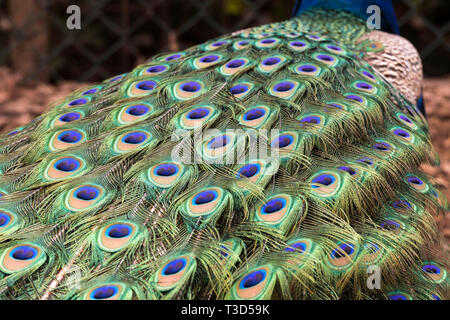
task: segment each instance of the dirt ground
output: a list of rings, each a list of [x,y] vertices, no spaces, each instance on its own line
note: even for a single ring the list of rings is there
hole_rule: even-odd
[[[25,124],[42,113],[47,106],[52,102],[64,97],[74,90],[89,85],[85,83],[69,82],[62,82],[57,85],[51,85],[42,83],[32,88],[24,88],[18,85],[20,80],[18,76],[12,74],[6,69],[0,67],[0,133],[7,132],[17,127]],[[427,114],[429,122],[433,145],[439,154],[441,159],[441,164],[440,168],[426,168],[424,169],[446,188],[445,193],[450,200],[450,90],[450,77],[446,78],[434,78],[426,79],[424,85],[424,96]],[[437,218],[438,223],[445,236],[450,240],[450,212],[445,215]]]
[[[432,176],[445,187],[444,191],[448,199],[450,199],[450,102],[450,77],[444,78],[433,78],[425,79],[424,84],[424,92],[423,92],[425,104],[433,145],[440,157],[441,163],[439,168],[431,167],[424,168],[426,172]],[[450,211],[445,216],[439,217],[437,221],[448,241],[450,244]]]

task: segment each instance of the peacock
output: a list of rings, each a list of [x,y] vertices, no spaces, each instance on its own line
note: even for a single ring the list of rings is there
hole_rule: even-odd
[[[5,299],[157,300],[174,299],[334,299],[440,300],[448,298],[448,247],[433,218],[449,208],[438,183],[421,171],[423,165],[439,166],[438,154],[433,151],[421,94],[422,70],[420,58],[412,44],[399,35],[391,1],[299,0],[292,19],[233,32],[179,52],[157,54],[131,71],[77,91],[50,106],[45,113],[30,123],[0,137],[0,298]],[[381,29],[371,29],[366,22],[368,6],[375,3],[380,8]]]

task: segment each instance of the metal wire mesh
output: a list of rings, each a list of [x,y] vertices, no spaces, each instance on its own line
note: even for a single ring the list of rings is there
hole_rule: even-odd
[[[295,0],[113,0],[79,1],[63,0],[0,0],[0,65],[8,66],[23,74],[24,79],[36,79],[55,82],[64,79],[83,81],[97,81],[127,71],[147,57],[162,51],[171,51],[180,50],[223,34],[248,27],[289,18]],[[433,15],[448,9],[447,0],[416,1],[412,0],[399,0],[395,2],[400,27],[404,35],[416,45],[424,62],[425,73],[429,75],[441,75],[450,72],[448,55],[450,51],[450,22],[447,18],[441,19],[445,23],[437,22]],[[66,25],[67,14],[65,9],[72,4],[77,4],[81,9],[81,30],[69,30]],[[14,11],[14,5],[21,2],[19,17]],[[28,3],[33,3],[30,9]]]

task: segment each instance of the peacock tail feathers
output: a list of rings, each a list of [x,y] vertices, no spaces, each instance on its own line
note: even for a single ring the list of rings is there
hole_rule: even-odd
[[[175,53],[162,53],[131,71],[77,91],[51,106],[43,115],[23,127],[0,137],[0,282],[2,299],[445,299],[448,294],[448,256],[442,249],[442,238],[433,219],[449,207],[436,182],[419,170],[422,164],[438,165],[438,158],[432,148],[426,120],[412,102],[365,60],[366,56],[383,50],[383,46],[362,38],[369,32],[361,19],[343,11],[315,9],[288,21],[242,30]],[[372,289],[367,282],[371,271],[379,270],[382,288]]]

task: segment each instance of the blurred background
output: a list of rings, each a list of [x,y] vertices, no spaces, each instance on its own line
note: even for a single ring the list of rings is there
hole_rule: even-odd
[[[0,0],[0,65],[8,68],[21,76],[23,81],[43,81],[55,84],[63,80],[90,81],[100,81],[111,76],[127,71],[147,58],[162,51],[173,51],[180,50],[232,31],[277,21],[289,19],[295,0],[76,0]],[[425,74],[432,77],[443,76],[450,72],[450,62],[448,58],[450,47],[450,2],[446,0],[394,0],[402,34],[414,44],[422,56]],[[66,21],[69,15],[66,11],[71,4],[77,4],[81,10],[81,30],[67,30]]]
[[[177,51],[227,33],[249,27],[284,20],[290,17],[295,0],[76,0],[0,0],[0,133],[11,130],[28,122],[43,112],[47,105],[76,89],[130,70],[154,54],[166,51]],[[424,96],[433,142],[441,157],[441,169],[425,169],[449,188],[450,172],[450,64],[450,0],[393,0],[400,27],[401,34],[415,45],[423,60],[425,77]],[[66,10],[73,3],[81,8],[81,30],[69,30],[65,24],[70,15]],[[450,215],[439,220],[450,238]],[[446,192],[450,199],[450,187]]]

